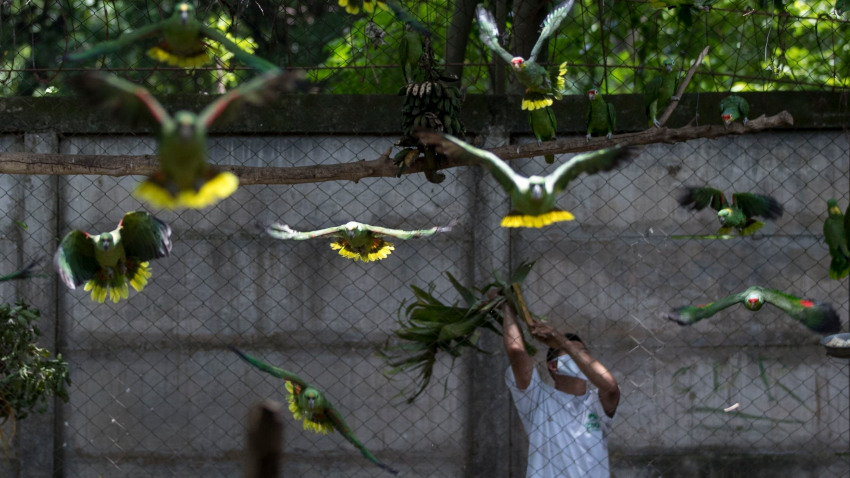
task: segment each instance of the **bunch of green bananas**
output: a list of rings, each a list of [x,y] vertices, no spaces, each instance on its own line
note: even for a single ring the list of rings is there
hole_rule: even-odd
[[[402,109],[402,130],[404,135],[398,144],[402,149],[394,157],[394,161],[399,167],[399,175],[422,154],[425,158],[423,169],[428,180],[437,183],[441,182],[446,176],[436,173],[437,161],[442,158],[434,152],[433,147],[425,147],[412,133],[418,128],[426,128],[458,136],[463,135],[466,129],[460,119],[461,104],[463,94],[457,86],[450,85],[456,78],[444,75],[436,69],[430,72],[431,79],[420,82],[411,82],[401,88],[398,93],[405,97]]]

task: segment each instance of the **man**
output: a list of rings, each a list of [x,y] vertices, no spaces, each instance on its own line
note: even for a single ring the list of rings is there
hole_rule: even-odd
[[[536,322],[530,327],[531,336],[549,346],[546,366],[555,384],[553,388],[541,380],[530,355],[526,352],[521,331],[513,307],[506,303],[503,307],[503,341],[511,365],[506,372],[506,380],[529,440],[527,478],[569,477],[609,477],[607,437],[620,397],[619,385],[606,367],[592,357],[578,336],[571,334],[561,335],[547,324]],[[588,389],[588,381],[599,390],[595,393]]]

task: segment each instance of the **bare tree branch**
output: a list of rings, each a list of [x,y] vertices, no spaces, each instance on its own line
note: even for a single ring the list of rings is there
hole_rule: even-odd
[[[695,72],[709,52],[709,47],[706,46],[690,68],[687,73],[683,81],[675,93],[674,98],[667,107],[659,119],[659,124],[663,127],[666,122],[672,114]]]
[[[764,115],[749,121],[746,126],[740,123],[734,123],[727,128],[721,125],[689,126],[675,129],[661,128],[652,128],[639,132],[616,135],[610,140],[603,137],[593,138],[588,142],[584,137],[566,138],[537,144],[533,142],[520,145],[509,145],[488,150],[505,160],[595,150],[616,145],[644,145],[658,143],[675,143],[701,138],[715,138],[730,135],[752,134],[774,128],[793,125],[793,117],[785,110],[778,114],[768,117]],[[124,156],[12,153],[0,153],[0,174],[77,175],[102,175],[111,176],[150,175],[159,170],[157,158],[153,155]],[[223,165],[216,167],[230,171],[238,176],[242,185],[271,184],[299,184],[346,180],[356,182],[363,178],[376,177],[394,177],[399,175],[398,168],[390,157],[391,147],[377,159],[327,165],[288,167],[254,167]],[[438,169],[448,169],[464,165],[450,158],[439,164]],[[403,174],[422,173],[421,161],[415,161]]]

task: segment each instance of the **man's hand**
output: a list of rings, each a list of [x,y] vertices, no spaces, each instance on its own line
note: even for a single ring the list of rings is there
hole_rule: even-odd
[[[562,334],[558,333],[552,326],[542,322],[536,321],[528,328],[532,336],[539,341],[552,348],[561,349],[563,343],[561,339],[564,338]]]

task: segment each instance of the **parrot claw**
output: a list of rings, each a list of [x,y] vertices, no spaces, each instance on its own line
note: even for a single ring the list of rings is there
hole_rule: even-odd
[[[606,135],[606,138],[610,140],[612,138],[613,134],[614,133],[610,132]]]
[[[671,101],[679,101],[681,98],[678,96],[674,95],[670,97]]]
[[[661,126],[660,122],[657,119],[653,118],[653,123],[655,127],[660,128]]]
[[[748,122],[749,121],[747,117],[744,117],[743,119],[743,123],[745,126]]]
[[[591,137],[591,135],[589,132],[586,136],[586,141],[589,142]]]

